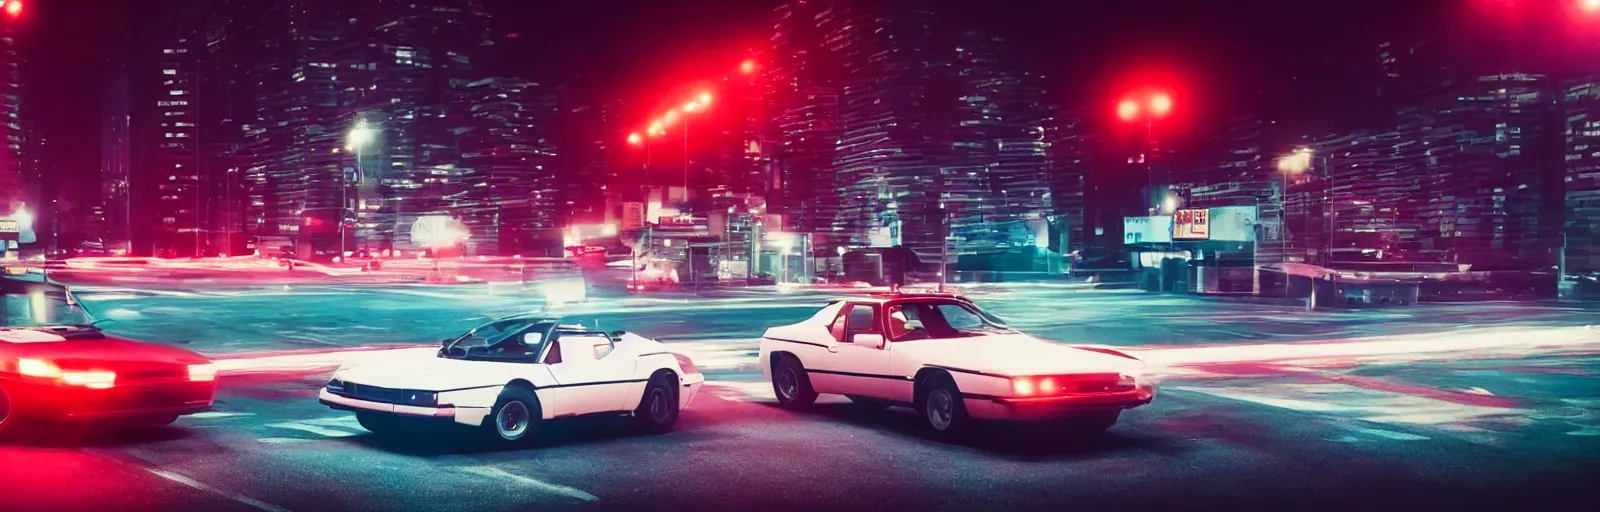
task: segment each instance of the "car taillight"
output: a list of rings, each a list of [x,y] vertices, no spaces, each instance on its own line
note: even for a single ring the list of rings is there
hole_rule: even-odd
[[[211,363],[206,363],[202,364],[188,365],[188,378],[192,381],[215,381],[217,373],[216,366]]]
[[[62,372],[60,379],[64,384],[83,386],[92,389],[109,389],[115,385],[116,373],[108,371],[86,371],[82,372]]]
[[[1035,382],[1031,378],[1023,377],[1019,377],[1012,380],[1012,384],[1013,392],[1019,396],[1030,396],[1035,394],[1036,390]]]
[[[1040,380],[1038,385],[1039,391],[1043,394],[1054,394],[1060,391],[1059,387],[1054,379],[1046,377]]]
[[[18,360],[17,369],[20,374],[26,376],[55,379],[62,377],[62,372],[60,368],[52,362],[47,360],[23,358]]]
[[[671,353],[677,360],[682,370],[687,374],[692,374],[701,373],[697,366],[692,361],[688,356],[677,353]]]

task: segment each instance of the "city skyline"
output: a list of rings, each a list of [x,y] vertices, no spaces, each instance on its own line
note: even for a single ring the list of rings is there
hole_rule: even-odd
[[[1557,266],[1566,220],[1588,204],[1567,196],[1566,181],[1582,184],[1587,173],[1552,159],[1582,146],[1556,118],[1584,113],[1583,70],[1565,56],[1588,39],[1528,36],[1521,19],[1486,25],[1496,6],[1443,10],[1420,2],[1378,33],[1288,46],[1322,51],[1297,60],[1266,49],[1208,72],[1200,68],[1247,39],[1214,38],[1197,49],[1156,51],[1126,62],[1108,63],[1119,51],[1220,30],[1227,24],[1191,24],[1177,35],[1139,39],[1152,27],[1135,27],[1092,57],[1052,57],[1045,49],[1098,31],[1048,38],[1016,14],[933,0],[863,6],[819,0],[766,3],[769,10],[701,20],[746,43],[596,64],[546,56],[555,68],[511,64],[540,42],[577,35],[527,33],[536,10],[496,0],[376,1],[340,7],[288,1],[232,0],[206,3],[170,2],[132,16],[163,20],[126,53],[101,59],[93,151],[67,151],[49,142],[60,121],[23,122],[36,160],[28,179],[53,249],[176,256],[272,252],[291,245],[318,255],[417,248],[407,232],[419,217],[445,214],[463,222],[475,254],[541,253],[531,234],[614,220],[625,203],[652,200],[631,191],[644,182],[663,187],[678,173],[691,190],[658,194],[668,213],[702,217],[732,194],[755,193],[777,218],[750,220],[757,229],[805,234],[809,251],[896,246],[912,249],[925,264],[944,236],[958,237],[958,253],[1042,246],[1056,252],[1124,253],[1121,218],[1188,208],[1255,206],[1262,227],[1251,259],[1263,262],[1398,260],[1530,269]],[[690,90],[721,96],[682,143],[630,147],[625,138]],[[1114,120],[1115,97],[1151,87],[1164,91],[1174,113],[1135,124]],[[1126,10],[1032,6],[1042,18],[1124,19]],[[1443,38],[1415,21],[1431,13],[1472,27]],[[1315,160],[1287,177],[1278,160],[1304,150]],[[1310,12],[1250,6],[1245,22]],[[636,41],[624,38],[589,49],[591,56],[615,55]],[[1291,72],[1314,68],[1345,79],[1312,84]],[[1478,95],[1501,104],[1463,111],[1452,98]],[[1360,3],[1332,13],[1330,23],[1377,7]],[[79,187],[90,155],[100,187]],[[1499,129],[1498,144],[1474,145],[1485,129]],[[33,86],[20,98],[50,98]],[[1264,73],[1277,79],[1239,89]],[[748,36],[765,25],[766,41]]]

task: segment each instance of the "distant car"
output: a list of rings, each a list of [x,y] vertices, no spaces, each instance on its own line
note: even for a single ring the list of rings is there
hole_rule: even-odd
[[[1141,378],[1142,362],[1118,351],[1096,347],[1077,347],[1047,342],[1012,329],[965,298],[941,294],[894,294],[846,298],[832,303],[800,323],[767,329],[760,343],[760,367],[772,384],[780,406],[797,409],[811,404],[819,393],[841,394],[863,404],[901,404],[913,407],[935,433],[954,436],[966,430],[974,420],[1061,420],[1087,432],[1111,428],[1122,411],[1152,402],[1155,386]]]
[[[158,427],[170,424],[182,415],[207,410],[213,406],[216,387],[216,367],[204,357],[185,349],[118,338],[102,333],[91,316],[64,285],[37,279],[0,278],[0,431],[19,421],[34,420],[111,423],[136,427]]]
[[[681,409],[690,404],[705,378],[687,356],[668,351],[666,346],[657,341],[621,331],[608,333],[560,323],[558,319],[523,316],[492,321],[444,342],[437,354],[412,360],[343,367],[336,371],[318,397],[328,407],[355,412],[360,425],[381,436],[402,431],[409,424],[429,420],[479,427],[490,439],[512,444],[529,441],[541,421],[590,414],[630,414],[637,429],[653,434],[672,429]]]

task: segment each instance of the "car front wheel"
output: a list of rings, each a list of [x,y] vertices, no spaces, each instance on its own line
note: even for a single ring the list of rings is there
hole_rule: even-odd
[[[775,394],[780,406],[791,409],[801,409],[814,403],[818,395],[811,386],[808,375],[804,368],[796,358],[787,356],[780,359],[773,372],[772,382]]]
[[[635,428],[644,433],[657,434],[671,430],[679,416],[680,411],[676,379],[669,374],[659,373],[652,378],[644,391],[639,405],[635,410],[632,417]]]
[[[919,410],[924,422],[936,436],[947,439],[955,439],[966,433],[971,421],[966,412],[961,393],[951,378],[946,375],[937,375],[927,381],[927,389],[920,397]]]
[[[500,395],[485,424],[487,432],[496,439],[505,444],[524,444],[532,439],[532,434],[541,418],[540,404],[532,391],[522,387],[508,386]]]

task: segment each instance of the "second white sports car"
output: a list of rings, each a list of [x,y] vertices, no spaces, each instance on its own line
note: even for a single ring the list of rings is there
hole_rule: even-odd
[[[524,316],[496,320],[443,343],[436,356],[410,361],[387,361],[337,369],[318,397],[322,403],[336,409],[355,411],[360,424],[377,434],[390,433],[410,420],[435,419],[482,428],[492,438],[511,443],[529,440],[541,420],[593,414],[629,414],[642,431],[657,433],[672,429],[681,408],[689,406],[705,378],[686,356],[670,352],[664,344],[628,332],[607,333],[560,323],[558,319]]]
[[[760,343],[760,367],[772,383],[780,405],[795,408],[811,404],[819,393],[841,394],[863,404],[906,404],[918,410],[929,427],[939,434],[953,435],[964,430],[974,419],[1013,420],[1064,420],[1090,431],[1104,430],[1118,421],[1121,411],[1150,403],[1156,391],[1152,383],[1141,380],[1142,362],[1117,350],[1060,345],[1035,338],[1010,328],[963,297],[939,294],[891,294],[871,297],[854,297],[834,302],[800,323],[767,329]]]

